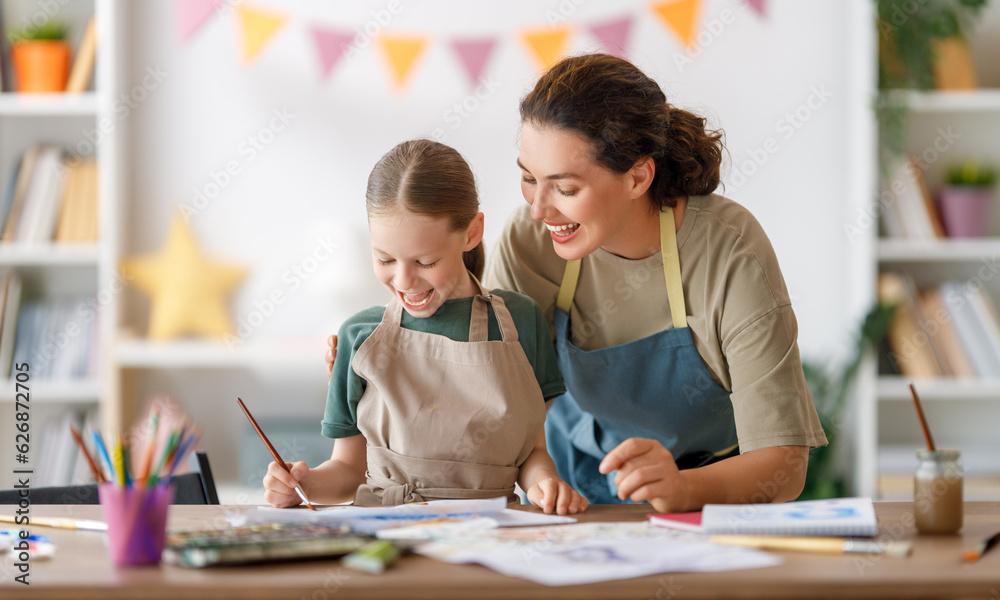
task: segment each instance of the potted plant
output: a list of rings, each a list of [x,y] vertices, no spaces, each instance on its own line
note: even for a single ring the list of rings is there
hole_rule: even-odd
[[[946,183],[940,191],[938,200],[939,208],[946,232],[951,237],[981,237],[985,235],[990,209],[993,199],[993,192],[997,179],[997,171],[988,165],[983,165],[973,160],[949,166],[946,173]]]
[[[8,35],[11,46],[11,56],[13,69],[17,80],[17,88],[19,92],[26,93],[60,92],[65,90],[70,64],[71,48],[67,40],[69,28],[63,23],[51,20],[37,26],[31,25],[11,31]]]

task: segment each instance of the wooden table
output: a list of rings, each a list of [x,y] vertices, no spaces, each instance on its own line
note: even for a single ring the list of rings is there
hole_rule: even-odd
[[[356,598],[452,598],[457,599],[528,598],[632,598],[650,600],[694,598],[942,598],[1000,600],[1000,549],[992,551],[975,564],[961,562],[962,550],[1000,529],[1000,502],[965,503],[965,526],[959,536],[916,536],[910,503],[876,503],[882,540],[915,540],[913,556],[903,559],[857,554],[830,554],[780,553],[786,562],[778,567],[717,573],[673,573],[580,586],[548,587],[523,580],[506,577],[478,565],[452,565],[419,556],[404,556],[384,575],[369,575],[344,568],[335,560],[330,560],[210,569],[189,569],[171,566],[117,569],[109,563],[102,533],[44,528],[33,528],[52,537],[58,548],[55,558],[32,563],[29,586],[15,583],[9,556],[0,561],[0,599],[158,599],[201,598],[326,600]],[[225,526],[223,509],[236,507],[202,506],[173,506],[170,513],[170,528]],[[642,521],[651,510],[648,505],[629,506],[592,506],[580,521]],[[100,518],[98,506],[32,506],[30,515]],[[0,513],[12,514],[12,507],[0,507]]]

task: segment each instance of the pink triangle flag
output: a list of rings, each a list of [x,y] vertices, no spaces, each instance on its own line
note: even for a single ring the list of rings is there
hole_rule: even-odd
[[[351,32],[331,29],[319,26],[312,26],[310,29],[315,43],[321,66],[321,78],[327,78],[342,56],[346,49],[354,40],[355,34]]]
[[[633,22],[633,17],[628,16],[623,18],[601,24],[591,26],[590,31],[601,43],[605,52],[625,59],[627,52],[626,52]]]
[[[765,4],[766,0],[745,0],[748,5],[756,12],[762,17],[766,17],[766,11]]]
[[[182,41],[188,40],[204,23],[222,3],[222,0],[174,0],[175,11],[179,33]]]
[[[480,38],[478,39],[456,39],[452,41],[452,47],[462,63],[470,80],[471,85],[475,86],[479,81],[485,66],[496,45],[496,39],[488,38]]]

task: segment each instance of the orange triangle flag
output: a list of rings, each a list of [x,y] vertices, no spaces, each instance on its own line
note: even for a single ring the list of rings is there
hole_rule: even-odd
[[[674,0],[666,2],[653,3],[652,8],[668,27],[678,35],[688,48],[694,45],[698,20],[701,12],[701,0]]]
[[[426,37],[414,36],[396,36],[384,33],[379,38],[393,78],[394,87],[398,90],[402,89],[411,71],[427,42]]]
[[[563,56],[566,44],[572,31],[569,27],[560,27],[558,28],[548,28],[522,31],[522,38],[534,54],[536,60],[543,71],[547,70]]]
[[[243,42],[242,53],[243,63],[248,64],[254,61],[262,48],[287,21],[287,16],[276,14],[272,12],[241,5],[237,8],[239,25],[242,30],[242,38]]]

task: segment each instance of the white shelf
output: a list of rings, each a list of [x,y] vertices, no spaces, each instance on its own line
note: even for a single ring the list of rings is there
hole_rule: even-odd
[[[26,244],[6,243],[0,245],[0,265],[27,266],[52,266],[67,265],[78,266],[97,265],[99,260],[99,252],[97,244]]]
[[[877,397],[883,401],[905,401],[912,402],[912,397],[908,386],[912,381],[917,389],[921,402],[984,401],[1000,401],[1000,378],[991,379],[975,378],[958,378],[914,379],[898,376],[879,376],[877,386]]]
[[[98,101],[97,96],[93,91],[76,94],[34,94],[0,93],[0,116],[96,116],[98,112]]]
[[[29,404],[36,406],[40,404],[96,404],[100,400],[101,386],[96,380],[38,380],[30,379],[27,383],[29,390]],[[9,379],[0,379],[0,402],[14,403],[16,392],[16,381]]]
[[[1000,112],[1000,89],[988,88],[983,89],[964,91],[921,91],[899,90],[891,93],[890,98],[907,104],[912,111],[922,113],[973,112]]]
[[[120,339],[116,345],[116,359],[119,367],[137,369],[207,369],[230,368],[264,369],[273,368],[321,373],[323,369],[322,354],[325,348],[322,344],[310,345],[298,343],[280,344],[246,343],[230,348],[224,341],[184,340],[160,342],[135,339]]]
[[[977,239],[917,240],[897,239],[879,239],[877,243],[877,256],[879,261],[912,262],[941,262],[968,261],[979,262],[985,257],[1000,255],[1000,238],[989,237]]]

